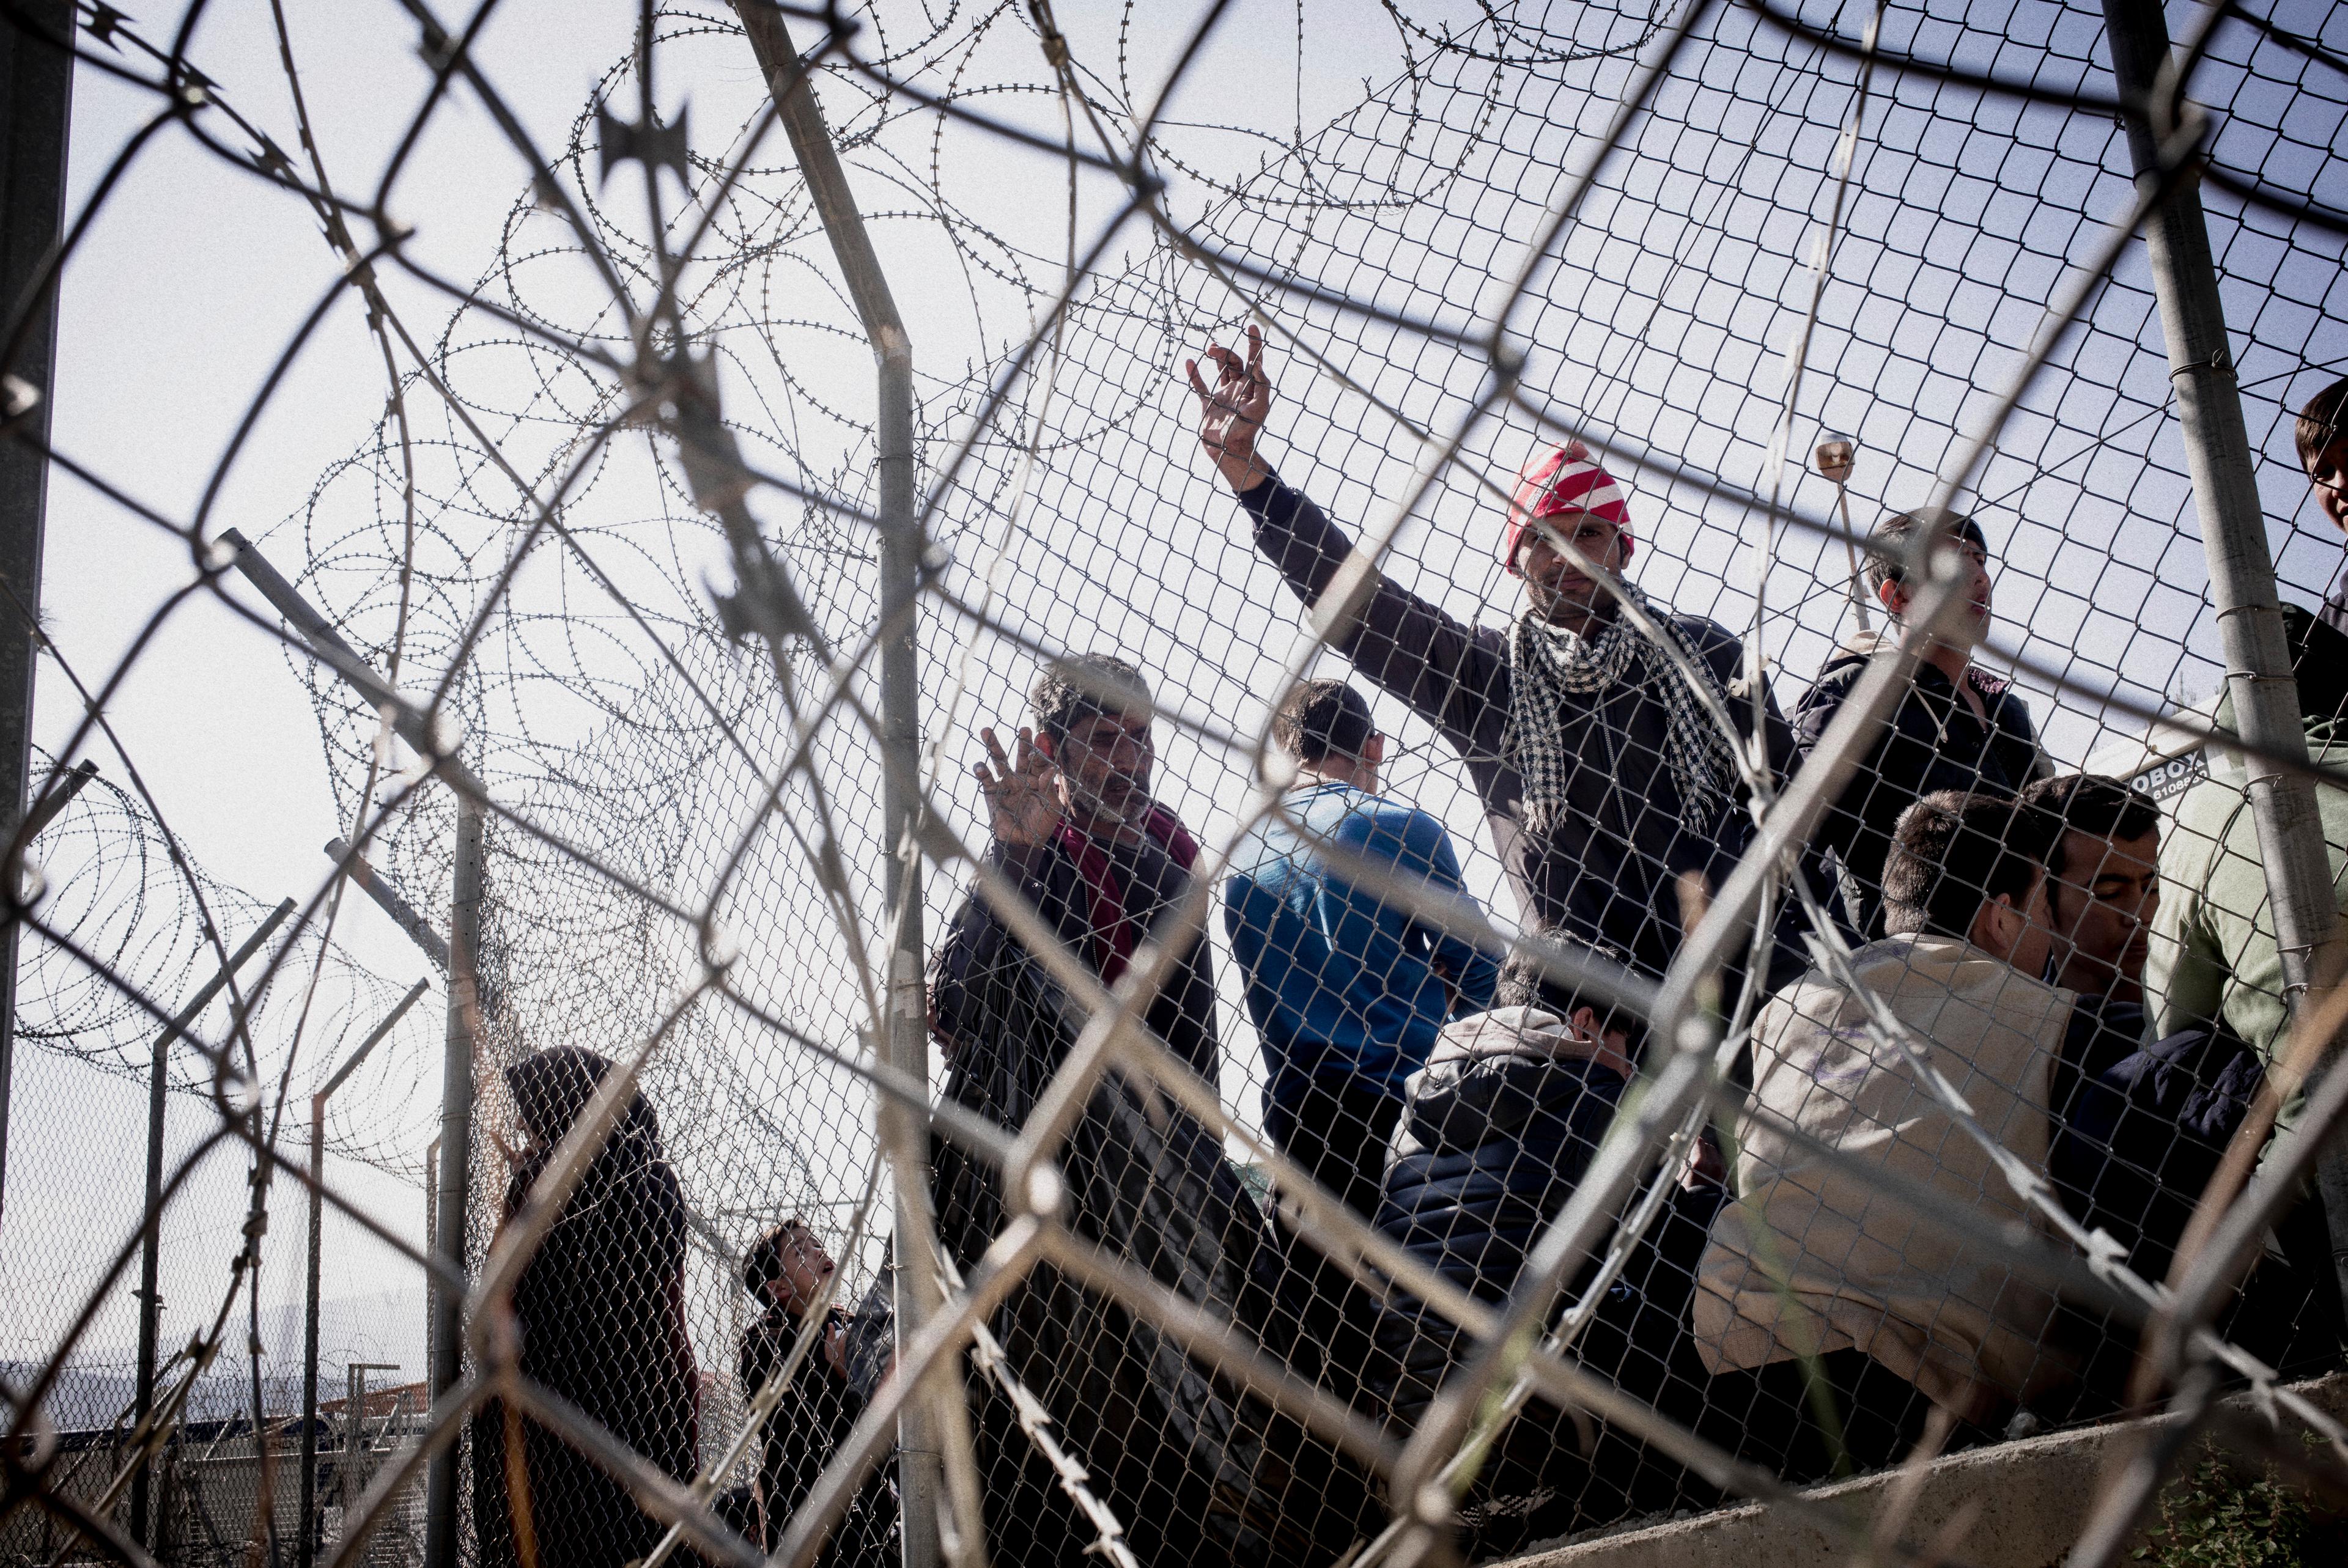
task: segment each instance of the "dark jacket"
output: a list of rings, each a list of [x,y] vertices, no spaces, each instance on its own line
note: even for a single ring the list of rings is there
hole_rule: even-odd
[[[521,1374],[576,1408],[674,1480],[689,1483],[696,1471],[697,1378],[683,1310],[686,1216],[680,1184],[664,1156],[652,1107],[640,1093],[633,1097],[513,1286]],[[639,1508],[624,1485],[548,1429],[525,1419],[520,1426],[538,1563],[567,1568],[612,1568],[650,1552],[665,1527]],[[561,1138],[575,1123],[612,1063],[584,1049],[559,1048],[533,1053],[505,1073],[521,1120],[533,1135],[532,1152],[516,1163],[505,1198],[505,1219],[514,1219]],[[512,1527],[503,1408],[494,1400],[474,1422],[476,1522],[484,1561],[500,1564],[520,1561]]]
[[[2142,1007],[2083,997],[2074,1012],[2062,1059],[2052,1077],[2057,1122],[2048,1172],[2068,1211],[2086,1228],[2105,1230],[2123,1245],[2130,1269],[2156,1284],[2166,1277],[2182,1233],[2257,1091],[2263,1072],[2257,1057],[2242,1040],[2222,1030],[2190,1029],[2146,1044]]]
[[[1510,1008],[1451,1025],[1426,1071],[1414,1080],[1385,1177],[1379,1226],[1416,1256],[1478,1297],[1498,1304],[1518,1283],[1529,1250],[1577,1190],[1625,1090],[1616,1071],[1553,1050],[1555,1016]],[[1510,1426],[1479,1471],[1461,1513],[1472,1556],[1516,1553],[1529,1542],[1647,1512],[1715,1501],[1716,1496],[1673,1459],[1611,1424],[1534,1400]],[[1584,1369],[1679,1422],[1693,1421],[1705,1380],[1686,1326],[1695,1266],[1721,1197],[1718,1187],[1675,1187],[1663,1213],[1632,1253],[1570,1352]],[[1446,1379],[1477,1348],[1444,1318],[1397,1292],[1382,1317],[1368,1380],[1399,1432],[1416,1425]],[[1568,1276],[1569,1300],[1588,1290],[1591,1258]]]
[[[1148,1568],[1327,1561],[1342,1553],[1368,1499],[1360,1477],[1318,1442],[1210,1370],[1208,1355],[1045,1263],[1030,1271],[988,1319],[1010,1370],[1053,1414],[1060,1440],[1084,1457],[1095,1491],[1123,1522],[1129,1548]],[[1065,1191],[1059,1219],[1076,1245],[1178,1298],[1235,1339],[1284,1356],[1287,1347],[1263,1338],[1277,1251],[1264,1243],[1264,1221],[1215,1132],[1173,1105],[1140,1075],[1110,1071],[1098,1080],[1055,1153]],[[1088,1016],[1029,952],[973,906],[955,924],[967,955],[952,991],[940,993],[940,1027],[955,1040],[944,1098],[1014,1132],[1027,1125]],[[1057,1565],[1080,1562],[1095,1534],[1017,1425],[1018,1413],[991,1378],[974,1370],[966,1380],[981,1451],[995,1455],[986,1488],[988,1553],[1000,1565]],[[934,1143],[933,1190],[940,1243],[968,1276],[1014,1218],[997,1166],[949,1139]]]
[[[1509,1296],[1534,1239],[1577,1188],[1622,1094],[1625,1081],[1616,1071],[1552,1049],[1561,1028],[1553,1015],[1510,1007],[1450,1026],[1426,1069],[1411,1081],[1386,1171],[1376,1224],[1406,1250],[1479,1299],[1499,1304]],[[1380,1323],[1378,1382],[1390,1391],[1390,1409],[1396,1422],[1415,1425],[1451,1367],[1467,1349],[1447,1320],[1406,1300]]]
[[[765,1545],[770,1552],[780,1544],[789,1521],[865,1409],[866,1400],[847,1377],[831,1368],[819,1337],[800,1362],[764,1431],[759,1471],[766,1531]],[[875,1568],[886,1561],[895,1505],[883,1466],[860,1492],[818,1562],[826,1568]],[[744,1398],[754,1398],[786,1360],[800,1328],[797,1315],[773,1306],[744,1333],[737,1360]],[[851,1327],[851,1314],[835,1306],[827,1315],[826,1329]]]
[[[1899,816],[1922,794],[1942,790],[1988,790],[2011,795],[2052,771],[2038,743],[2026,704],[2009,684],[1970,667],[1966,678],[1980,697],[1987,722],[1977,720],[1944,671],[1921,662],[1883,734],[1855,772],[1839,800],[1825,815],[1815,842],[1834,851],[1845,872],[1845,896],[1863,942],[1882,938],[1882,874]],[[1880,639],[1862,634],[1838,650],[1797,706],[1792,725],[1800,754],[1806,761],[1860,678]]]
[[[1689,870],[1703,871],[1717,885],[1751,840],[1752,823],[1739,798],[1702,832],[1689,831],[1664,754],[1666,708],[1656,692],[1627,682],[1587,699],[1564,717],[1567,742],[1584,764],[1568,783],[1572,805],[1548,838],[1538,840],[1522,827],[1523,784],[1504,746],[1514,681],[1504,632],[1465,623],[1381,577],[1363,610],[1334,644],[1368,678],[1409,705],[1460,753],[1487,813],[1506,874],[1539,924],[1620,947],[1651,973],[1665,968],[1682,940],[1675,877]],[[1347,537],[1310,500],[1273,477],[1238,497],[1253,521],[1256,546],[1306,605],[1315,601],[1353,548]],[[1737,638],[1700,616],[1671,616],[1731,694],[1743,690],[1743,652]],[[1770,698],[1766,728],[1771,764],[1783,774],[1794,760],[1793,737]]]
[[[931,989],[935,1030],[951,1061],[978,1021],[971,999],[973,976],[1000,968],[1017,942],[974,893],[955,911],[945,941],[932,958]],[[1065,843],[1056,838],[1038,846],[992,845],[989,861],[1016,882],[1045,918],[1078,953],[1098,956],[1101,934],[1096,929],[1094,890]],[[1146,1013],[1146,1022],[1159,1039],[1210,1084],[1219,1081],[1220,1056],[1211,962],[1203,924]],[[1138,845],[1107,849],[1109,871],[1121,888],[1126,917],[1147,930],[1189,888],[1190,872],[1169,845],[1147,834]]]

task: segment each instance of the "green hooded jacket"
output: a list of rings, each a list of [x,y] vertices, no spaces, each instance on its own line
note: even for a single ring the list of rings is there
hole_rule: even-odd
[[[2192,1027],[2222,1024],[2248,1042],[2271,1067],[2285,1045],[2289,1020],[2279,945],[2272,922],[2262,860],[2241,767],[2219,765],[2177,799],[2160,849],[2161,901],[2154,924],[2145,988],[2154,1039]],[[2310,718],[2304,726],[2312,762],[2333,772],[2339,783],[2319,783],[2316,793],[2336,901],[2348,907],[2348,720]],[[2297,1095],[2283,1109],[2281,1126],[2291,1126],[2299,1110]],[[2230,709],[2220,709],[2219,725],[2230,723]]]

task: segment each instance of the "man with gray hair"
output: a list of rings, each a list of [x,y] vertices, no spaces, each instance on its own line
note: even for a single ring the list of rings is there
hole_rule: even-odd
[[[1199,848],[1189,831],[1151,793],[1155,757],[1150,689],[1138,666],[1118,656],[1095,652],[1058,661],[1038,680],[1031,695],[1034,724],[1021,727],[1008,753],[993,728],[980,731],[988,758],[973,767],[987,802],[994,837],[989,861],[1013,879],[1045,918],[1108,985],[1122,978],[1138,948],[1188,894]],[[932,965],[932,1029],[950,1061],[978,1018],[973,981],[994,969],[1015,938],[974,896],[958,910]],[[1182,940],[1180,956],[1145,1012],[1148,1028],[1211,1085],[1220,1069],[1213,979],[1203,927]]]

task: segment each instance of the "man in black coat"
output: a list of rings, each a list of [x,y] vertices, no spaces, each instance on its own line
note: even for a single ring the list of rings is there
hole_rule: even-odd
[[[1530,1249],[1578,1189],[1630,1082],[1640,1026],[1634,1018],[1540,981],[1532,965],[1517,958],[1504,971],[1492,1009],[1447,1025],[1426,1067],[1410,1079],[1385,1178],[1377,1225],[1405,1249],[1475,1296],[1499,1305],[1514,1290]],[[1535,1401],[1502,1436],[1460,1515],[1478,1555],[1506,1553],[1529,1541],[1709,1497],[1674,1463],[1622,1433]],[[1572,1351],[1586,1369],[1684,1421],[1702,1380],[1684,1324],[1697,1257],[1721,1192],[1701,1159],[1686,1171],[1657,1173],[1675,1184],[1667,1210],[1630,1257]],[[1400,1296],[1380,1320],[1371,1379],[1397,1430],[1415,1427],[1451,1374],[1476,1348],[1450,1321]],[[1593,956],[1620,964],[1623,955],[1601,948]]]
[[[2080,774],[2040,781],[2023,792],[2020,804],[2061,825],[2048,861],[2047,902],[2055,937],[2050,978],[2079,996],[2050,1079],[2055,1125],[2047,1172],[2069,1212],[2084,1225],[2114,1237],[2132,1271],[2156,1284],[2168,1276],[2178,1244],[2263,1078],[2259,1059],[2241,1040],[2223,1029],[2191,1028],[2147,1043],[2143,992],[2150,926],[2159,903],[2160,807],[2150,796],[2114,778]],[[2063,1328],[2082,1357],[2080,1413],[2101,1414],[2117,1407],[2135,1363],[2137,1336],[2134,1324],[2066,1309]],[[2281,1268],[2269,1266],[2251,1295],[2263,1304],[2287,1300],[2294,1284]]]
[[[1057,663],[1038,681],[1031,695],[1035,725],[1018,730],[1014,753],[1007,753],[993,728],[980,731],[990,760],[973,767],[988,802],[994,839],[988,856],[1107,985],[1122,977],[1140,941],[1187,893],[1199,850],[1189,832],[1151,793],[1155,759],[1150,692],[1138,667],[1117,656],[1091,652]],[[932,1029],[950,1063],[974,1021],[969,1017],[972,978],[998,968],[1016,938],[975,895],[960,907],[931,966]],[[1148,1028],[1210,1085],[1219,1081],[1220,1054],[1211,962],[1202,924],[1145,1013]]]
[[[1753,837],[1735,752],[1693,685],[1748,727],[1754,714],[1739,639],[1715,621],[1652,603],[1621,573],[1634,553],[1628,503],[1622,488],[1579,442],[1537,452],[1520,477],[1498,548],[1503,565],[1524,582],[1524,606],[1506,630],[1463,622],[1381,575],[1332,642],[1365,676],[1410,706],[1460,753],[1489,818],[1497,849],[1523,909],[1541,926],[1591,933],[1652,974],[1665,968],[1681,943],[1680,878],[1694,872],[1717,884]],[[1206,351],[1219,375],[1211,389],[1191,362],[1189,376],[1201,401],[1201,442],[1252,521],[1256,546],[1308,607],[1321,599],[1354,546],[1310,499],[1281,481],[1256,446],[1272,396],[1253,327],[1246,357],[1216,344]],[[1770,767],[1783,774],[1793,761],[1793,737],[1765,692],[1765,743]],[[1792,969],[1799,968],[1798,946],[1782,945]]]
[[[1986,791],[2010,796],[2052,771],[2039,746],[2026,705],[2007,682],[1987,674],[1972,661],[1974,650],[1989,632],[1993,589],[1985,536],[1972,517],[1948,513],[1948,544],[1961,552],[1971,578],[1959,629],[1936,639],[1916,669],[1910,689],[1820,827],[1818,839],[1840,863],[1846,907],[1863,941],[1883,937],[1882,876],[1900,814],[1923,796],[1939,791]],[[1925,508],[1890,516],[1873,532],[1886,551],[1871,556],[1866,569],[1870,589],[1891,620],[1881,637],[1863,631],[1840,646],[1797,706],[1793,723],[1797,745],[1804,760],[1817,747],[1878,647],[1897,641],[1914,596],[1898,559],[1916,532],[1942,520],[1942,512]]]

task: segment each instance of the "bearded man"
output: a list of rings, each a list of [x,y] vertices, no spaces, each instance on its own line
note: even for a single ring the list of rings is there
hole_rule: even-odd
[[[1020,728],[1009,753],[991,727],[980,731],[989,759],[973,766],[987,802],[994,836],[989,858],[1014,880],[1045,917],[1109,985],[1121,978],[1139,942],[1187,893],[1198,851],[1193,836],[1151,793],[1156,757],[1151,692],[1140,669],[1118,656],[1089,652],[1057,662],[1039,679],[1031,695],[1035,724]],[[951,1062],[973,1024],[964,1016],[973,977],[996,966],[1009,930],[974,897],[965,899],[932,965],[932,1030]],[[1182,958],[1145,1011],[1148,1027],[1210,1085],[1218,1081],[1220,1056],[1210,960],[1202,928],[1187,937]]]
[[[1695,872],[1715,886],[1753,837],[1731,740],[1705,711],[1689,675],[1742,723],[1751,715],[1739,640],[1715,621],[1653,604],[1621,573],[1635,549],[1625,493],[1579,442],[1537,451],[1520,474],[1498,548],[1504,568],[1522,581],[1523,600],[1506,630],[1466,623],[1380,574],[1332,642],[1363,674],[1410,706],[1460,753],[1484,805],[1502,863],[1526,918],[1540,927],[1622,949],[1644,971],[1660,975],[1682,942],[1679,879]],[[1215,386],[1189,361],[1189,378],[1201,403],[1200,441],[1253,522],[1255,545],[1308,608],[1327,589],[1354,545],[1313,501],[1282,482],[1257,447],[1272,399],[1259,331],[1251,327],[1247,354],[1210,344]],[[1793,758],[1792,734],[1765,691],[1766,755],[1781,774]],[[1662,637],[1653,641],[1622,608],[1637,604]],[[1779,964],[1798,971],[1798,948],[1780,943]]]

